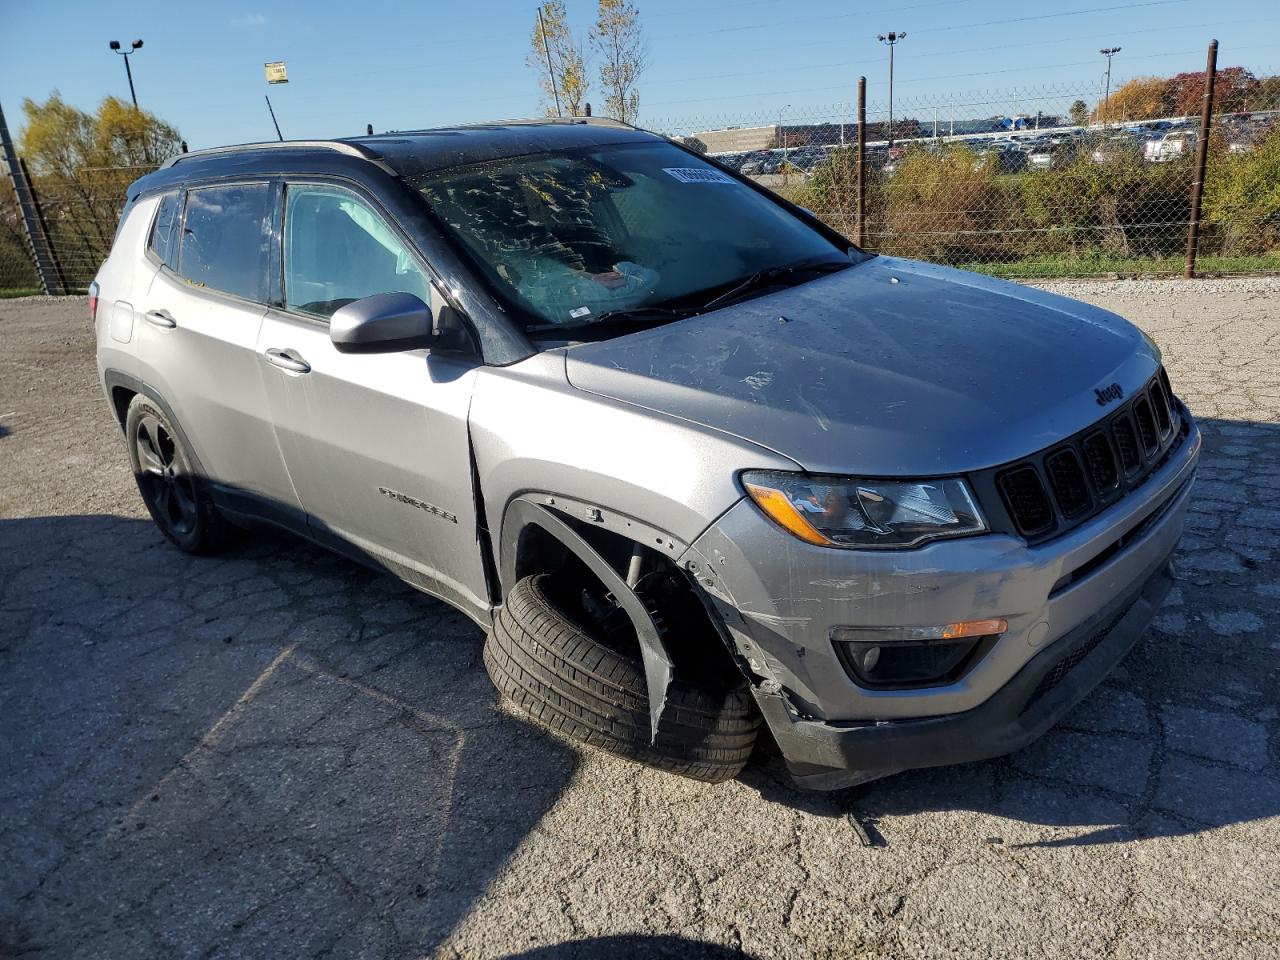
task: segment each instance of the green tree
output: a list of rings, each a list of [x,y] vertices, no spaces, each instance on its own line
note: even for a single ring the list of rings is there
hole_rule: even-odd
[[[55,91],[44,103],[24,99],[25,125],[19,141],[19,150],[27,161],[37,192],[41,195],[51,236],[64,262],[77,268],[77,272],[92,271],[109,248],[129,183],[155,168],[164,159],[179,152],[181,139],[177,130],[150,113],[112,97],[105,98],[91,115],[69,104]]]
[[[600,60],[600,84],[605,96],[605,114],[631,124],[638,117],[639,95],[636,86],[647,65],[647,52],[638,10],[630,0],[598,0],[597,19],[590,33],[592,48]]]
[[[525,62],[536,72],[545,98],[544,105],[548,116],[556,115],[555,99],[558,95],[570,117],[581,115],[588,88],[587,65],[584,47],[568,24],[566,8],[563,0],[546,0],[541,6],[541,18],[536,15],[531,40],[532,49]]]
[[[1084,100],[1078,99],[1071,104],[1069,111],[1069,115],[1072,123],[1078,126],[1083,126],[1087,124],[1089,120],[1089,108]]]

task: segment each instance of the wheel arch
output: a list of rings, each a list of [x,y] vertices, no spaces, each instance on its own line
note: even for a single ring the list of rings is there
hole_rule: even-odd
[[[158,392],[139,379],[121,371],[109,369],[103,372],[103,383],[110,405],[122,431],[125,429],[128,408],[135,396],[142,395],[161,410],[178,435],[197,473],[202,477],[208,477],[196,448],[169,404]]]

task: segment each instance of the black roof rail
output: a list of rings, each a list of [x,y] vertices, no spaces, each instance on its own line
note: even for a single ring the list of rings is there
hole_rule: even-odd
[[[631,124],[614,118],[600,116],[574,116],[566,117],[520,118],[494,120],[461,124],[458,128],[493,126],[515,125],[554,124],[578,124],[612,126],[630,129],[640,129]]]
[[[206,157],[253,151],[297,148],[310,149],[326,149],[363,159],[383,164],[383,157],[369,148],[353,142],[334,140],[291,140],[289,141],[270,141],[209,148],[176,155],[167,159],[159,169],[167,169],[179,163]]]

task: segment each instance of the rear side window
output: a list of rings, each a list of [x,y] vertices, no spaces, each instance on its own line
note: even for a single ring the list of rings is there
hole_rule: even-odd
[[[180,248],[178,273],[192,282],[250,300],[264,302],[267,298],[272,192],[267,183],[195,188],[188,191]]]
[[[181,208],[181,194],[177,192],[162,195],[156,214],[149,246],[150,250],[166,265],[171,269],[176,268],[178,245],[175,231],[179,221]]]

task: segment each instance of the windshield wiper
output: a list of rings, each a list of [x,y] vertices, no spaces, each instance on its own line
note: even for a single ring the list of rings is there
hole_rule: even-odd
[[[527,333],[574,332],[613,329],[618,327],[639,328],[659,325],[688,317],[696,312],[695,308],[684,308],[653,306],[638,306],[612,310],[587,318],[567,323],[549,323],[529,325],[524,328]]]
[[[799,273],[825,273],[838,271],[853,265],[851,261],[824,260],[807,260],[788,265],[762,269],[748,276],[729,289],[702,305],[698,310],[705,311],[724,304],[752,291],[769,285],[780,279]]]

